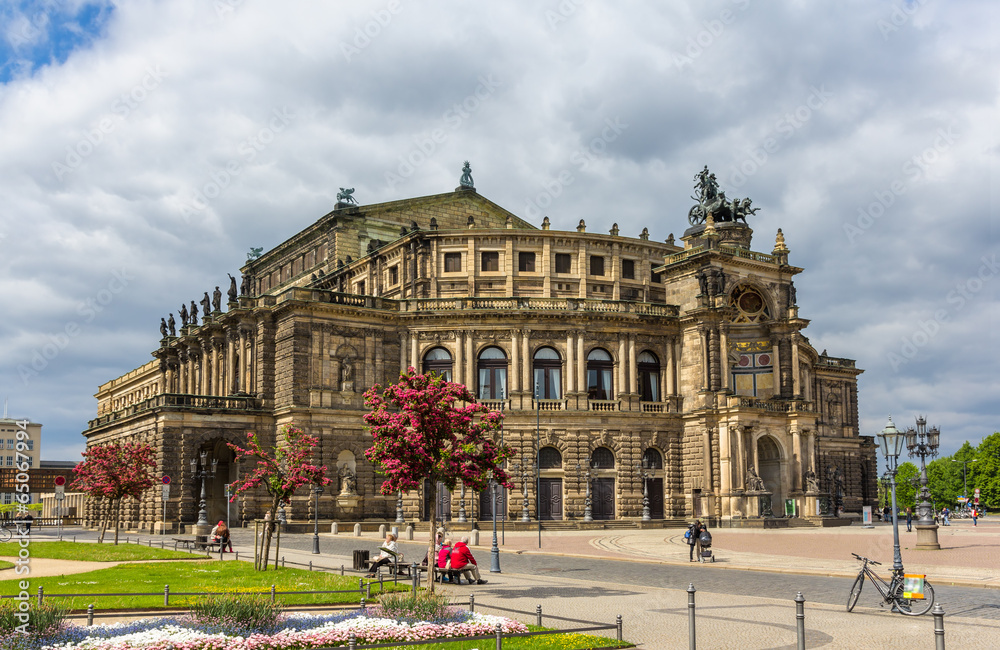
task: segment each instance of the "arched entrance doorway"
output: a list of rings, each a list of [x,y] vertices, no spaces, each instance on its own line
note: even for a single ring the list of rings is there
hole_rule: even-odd
[[[239,476],[238,463],[235,462],[235,453],[228,447],[226,439],[217,438],[205,442],[195,451],[196,455],[200,455],[203,450],[206,454],[207,465],[210,470],[213,458],[217,461],[215,475],[204,479],[207,521],[214,526],[218,521],[227,519],[227,503],[229,516],[227,524],[239,526],[239,499],[228,504],[225,486],[234,482]],[[195,522],[200,507],[201,481],[195,481],[192,490],[195,506]]]
[[[765,435],[758,439],[757,444],[758,473],[764,484],[765,489],[772,493],[771,501],[772,511],[775,516],[780,516],[785,512],[783,507],[785,495],[781,474],[781,455],[779,446],[773,438]]]

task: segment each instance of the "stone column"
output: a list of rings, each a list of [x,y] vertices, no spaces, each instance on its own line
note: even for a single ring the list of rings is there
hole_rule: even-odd
[[[801,390],[798,345],[800,336],[797,332],[791,335],[791,360],[793,384],[793,397],[797,399],[801,399],[802,394]]]
[[[399,370],[401,374],[405,372],[408,366],[407,359],[407,353],[408,335],[406,331],[401,331],[400,336]]]
[[[577,337],[577,391],[585,394],[587,390],[586,371],[586,356],[584,353],[584,331],[576,331]]]
[[[572,393],[577,391],[574,361],[575,356],[574,343],[574,331],[567,332],[566,347],[566,364],[565,368],[566,382],[566,389],[567,393]]]
[[[639,392],[637,386],[638,379],[637,368],[636,339],[634,334],[629,334],[628,339],[628,353],[629,365],[626,372],[626,376],[628,381],[628,392],[631,394],[636,394]]]
[[[782,393],[782,381],[780,361],[780,336],[774,336],[772,339],[772,358],[774,381],[774,395],[779,397]]]
[[[710,390],[711,385],[710,380],[710,341],[707,327],[703,326],[699,328],[702,351],[702,390]]]
[[[745,485],[745,475],[747,463],[747,458],[745,438],[745,432],[737,425],[733,430],[735,437],[737,450],[736,451],[737,459],[735,463],[734,482],[736,488],[740,489],[744,489]]]
[[[724,422],[719,425],[720,446],[720,490],[722,494],[726,494],[730,493],[732,485],[731,433],[729,427]],[[724,506],[728,513],[728,502]]]
[[[759,447],[752,431],[748,431],[748,439],[751,446],[752,461],[753,467],[758,476],[760,475],[759,462]]]
[[[464,364],[464,342],[465,332],[461,330],[455,330],[455,337],[456,343],[455,348],[454,371],[454,382],[460,384],[469,384],[465,381]]]
[[[376,338],[377,330],[370,328],[364,329],[365,345],[365,367],[360,375],[363,379],[363,386],[358,386],[357,372],[355,382],[355,391],[361,393],[368,387],[378,383],[376,359],[376,346],[375,342]]]
[[[676,353],[675,342],[672,338],[668,338],[667,344],[666,367],[666,384],[665,395],[670,396],[676,395]]]
[[[721,373],[721,389],[726,391],[734,389],[730,385],[729,357],[728,352],[728,325],[724,324],[719,327],[720,351]]]
[[[418,332],[410,332],[410,365],[416,369],[418,373],[421,372],[418,355],[419,351],[418,344],[418,339],[419,337]]]
[[[212,345],[213,343],[213,360],[212,364],[213,372],[213,387],[212,394],[218,396],[224,396],[224,375],[223,366],[225,338],[221,335],[217,336],[213,336]]]
[[[227,353],[226,387],[224,394],[231,394],[237,390],[236,382],[237,372],[237,361],[236,346],[238,339],[238,331],[233,328],[228,328],[226,334],[228,348]]]
[[[476,361],[474,349],[474,331],[464,331],[465,344],[466,348],[465,353],[465,367],[466,385],[475,392],[478,379],[476,375]]]
[[[508,392],[512,394],[520,391],[520,377],[519,330],[513,329],[511,332],[511,360],[509,378],[510,385]]]
[[[816,443],[816,439],[815,438],[816,434],[814,430],[805,430],[807,453],[806,463],[805,464],[807,468],[815,473],[816,471],[815,461],[816,451],[815,447]]]
[[[800,491],[803,489],[802,480],[802,456],[803,448],[800,431],[796,425],[792,429],[792,448],[795,455],[792,465],[792,470],[793,474],[791,483],[793,491]]]
[[[525,361],[522,368],[522,384],[525,390],[534,396],[534,387],[530,373],[531,367],[530,358],[531,360],[529,339],[531,332],[529,329],[522,329],[520,338],[522,355]]]
[[[251,355],[249,343],[250,337],[250,332],[246,328],[241,326],[240,331],[240,387],[241,391],[248,394],[251,392],[250,381],[250,371]]]
[[[616,370],[616,394],[619,399],[623,398],[627,395],[628,389],[626,377],[626,338],[624,334],[619,333],[618,340],[618,362]]]

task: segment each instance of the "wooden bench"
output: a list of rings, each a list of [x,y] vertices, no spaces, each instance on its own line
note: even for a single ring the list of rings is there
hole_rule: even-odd
[[[175,543],[175,551],[180,544],[188,550],[199,550],[203,551],[212,550],[216,550],[220,547],[220,542],[209,540],[208,535],[198,535],[193,538],[172,538]]]

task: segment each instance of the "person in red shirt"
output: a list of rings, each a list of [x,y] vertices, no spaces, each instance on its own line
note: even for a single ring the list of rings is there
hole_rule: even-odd
[[[453,547],[451,538],[444,538],[437,556],[437,568],[445,570],[450,569],[450,555]],[[443,574],[441,578],[442,582],[449,580],[447,574]]]
[[[474,579],[476,584],[487,584],[486,580],[481,579],[476,561],[468,547],[468,537],[463,536],[460,542],[456,543],[450,554],[451,568],[460,571],[465,574],[471,585]]]

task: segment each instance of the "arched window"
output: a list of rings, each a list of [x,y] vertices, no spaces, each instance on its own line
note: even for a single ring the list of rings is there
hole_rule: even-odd
[[[538,349],[535,353],[533,359],[534,391],[535,399],[561,399],[561,373],[562,361],[558,352],[549,346]]]
[[[425,355],[423,363],[423,373],[428,373],[433,372],[439,375],[446,381],[452,381],[452,373],[453,363],[451,354],[445,349],[440,347],[430,349]]]
[[[613,399],[613,386],[612,379],[613,361],[611,355],[605,350],[598,348],[590,352],[587,359],[587,390],[589,399],[604,400]]]
[[[646,469],[657,470],[663,469],[662,455],[659,451],[653,448],[647,448],[644,452],[642,461],[643,465]]]
[[[494,346],[486,348],[480,352],[478,359],[478,399],[501,400],[507,397],[507,359],[505,353],[499,348]]]
[[[637,358],[638,381],[642,401],[653,402],[659,402],[659,397],[660,365],[657,357],[652,353],[648,351],[643,351]]]
[[[592,453],[592,465],[598,469],[614,469],[615,465],[615,460],[613,452],[609,449],[605,447],[597,447]]]
[[[560,469],[562,466],[562,458],[560,453],[555,447],[543,447],[539,453],[539,465],[540,469]]]

